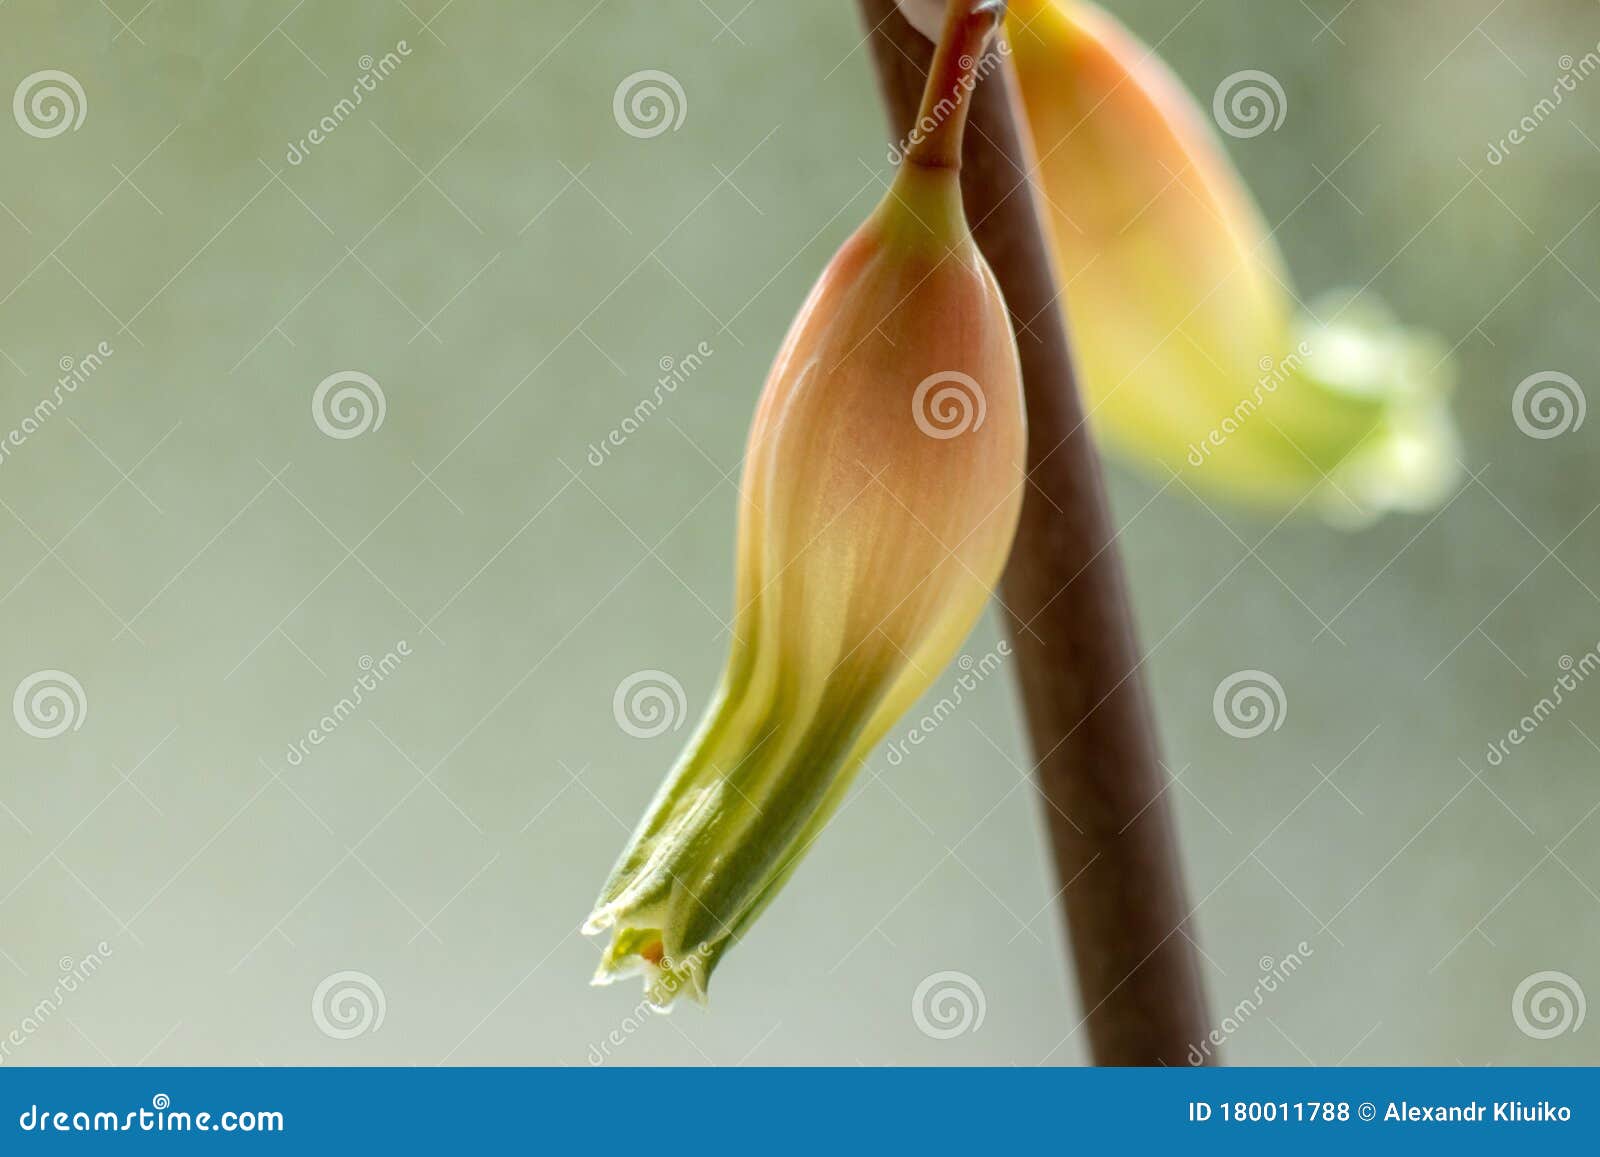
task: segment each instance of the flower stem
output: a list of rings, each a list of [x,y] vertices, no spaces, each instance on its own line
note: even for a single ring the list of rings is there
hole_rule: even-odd
[[[920,167],[960,170],[963,140],[972,94],[978,83],[977,64],[1004,16],[1004,0],[949,0],[943,31],[926,80],[916,124],[911,131],[906,160]]]
[[[1029,422],[1029,485],[1004,586],[1041,795],[1054,852],[1092,1056],[1104,1065],[1212,1063],[1215,1053],[1198,1051],[1210,1028],[1189,921],[1189,907],[1125,583],[1100,473],[1079,397],[1045,236],[1027,174],[1034,165],[1009,69],[991,75],[970,97],[973,132],[961,154],[960,124],[940,136],[934,163],[962,167],[961,183],[975,238],[999,280],[1017,331]],[[868,28],[882,92],[896,130],[918,115],[918,94],[940,92],[966,48],[954,49],[948,32],[937,56],[889,0],[858,0]],[[930,59],[936,83],[923,84]],[[983,6],[957,2],[964,13]]]

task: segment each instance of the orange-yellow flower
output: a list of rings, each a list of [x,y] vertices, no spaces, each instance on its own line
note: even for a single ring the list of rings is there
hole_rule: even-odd
[[[828,265],[795,321],[774,362],[752,424],[745,461],[738,528],[735,636],[726,669],[710,710],[624,851],[584,930],[612,932],[595,981],[643,972],[651,1000],[663,1005],[684,992],[703,999],[708,977],[726,949],[771,900],[836,809],[861,761],[951,659],[979,615],[1005,564],[1020,510],[1026,438],[1016,348],[999,288],[967,229],[959,186],[960,143],[975,63],[1002,16],[997,0],[954,0],[918,122],[888,197]]]
[[[1038,165],[1071,337],[1094,427],[1107,444],[1137,460],[1179,472],[1187,485],[1280,509],[1305,501],[1337,520],[1358,520],[1390,509],[1423,510],[1447,495],[1457,477],[1456,440],[1446,403],[1452,376],[1446,353],[1433,338],[1402,328],[1373,297],[1325,297],[1303,310],[1272,233],[1220,144],[1212,121],[1160,59],[1109,15],[1083,0],[1013,0],[1007,29]],[[1240,75],[1243,88],[1219,91],[1216,115],[1252,134],[1286,113],[1275,80]]]

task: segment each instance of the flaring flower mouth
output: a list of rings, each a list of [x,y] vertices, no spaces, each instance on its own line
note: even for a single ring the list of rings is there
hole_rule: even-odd
[[[1312,304],[1313,317],[1302,317],[1296,325],[1297,348],[1310,351],[1303,368],[1304,392],[1318,402],[1281,417],[1299,429],[1309,420],[1330,420],[1350,406],[1357,429],[1333,434],[1338,441],[1326,446],[1312,443],[1330,462],[1325,482],[1316,492],[1318,510],[1331,522],[1352,527],[1366,524],[1386,511],[1420,513],[1434,508],[1454,491],[1462,475],[1460,442],[1448,406],[1455,379],[1449,352],[1435,336],[1401,327],[1381,303],[1352,294],[1332,292]]]
[[[678,996],[686,996],[700,1005],[706,1002],[709,969],[715,953],[703,945],[678,959],[667,955],[659,929],[627,927],[617,928],[617,920],[627,912],[614,906],[596,910],[582,926],[582,933],[591,936],[615,932],[590,983],[597,986],[607,986],[619,980],[638,975],[643,978],[646,1000],[656,1011],[669,1012]]]

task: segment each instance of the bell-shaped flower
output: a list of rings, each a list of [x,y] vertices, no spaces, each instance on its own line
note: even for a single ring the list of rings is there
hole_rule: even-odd
[[[650,1000],[663,1007],[683,993],[703,1000],[710,971],[783,885],[839,805],[863,759],[954,656],[987,602],[1007,559],[1021,505],[1026,436],[1016,347],[999,288],[967,229],[959,185],[960,144],[976,67],[1003,14],[997,0],[954,0],[915,128],[889,194],[822,273],[777,355],[754,416],[744,465],[737,537],[736,609],[731,654],[707,715],[651,804],[603,889],[584,931],[611,933],[595,982],[642,972]]]
[[[1371,295],[1323,297],[1303,307],[1264,217],[1221,146],[1216,126],[1244,138],[1278,126],[1288,110],[1281,84],[1261,71],[1233,74],[1218,88],[1211,121],[1158,56],[1103,11],[1082,0],[1012,0],[1008,34],[1037,161],[1044,215],[1049,218],[1070,333],[1093,426],[1106,443],[1136,460],[1170,469],[1197,492],[1214,492],[1268,508],[1287,509],[1303,502],[1338,521],[1357,522],[1389,510],[1426,510],[1449,493],[1458,477],[1457,440],[1446,404],[1453,379],[1448,354],[1435,338],[1401,327]]]

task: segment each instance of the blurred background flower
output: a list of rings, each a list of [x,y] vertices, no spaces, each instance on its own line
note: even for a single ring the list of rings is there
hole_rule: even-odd
[[[1446,401],[1454,373],[1440,340],[1405,330],[1373,294],[1343,294],[1304,304],[1266,220],[1221,145],[1218,131],[1245,141],[1294,126],[1288,96],[1277,77],[1260,69],[1241,69],[1219,82],[1208,116],[1155,52],[1104,10],[1082,0],[1013,0],[1008,26],[1065,295],[1065,306],[1091,419],[1106,442],[1162,475],[1183,470],[1185,484],[1284,511],[1306,505],[1340,522],[1361,522],[1390,509],[1427,511],[1442,501],[1459,477],[1458,446]]]

